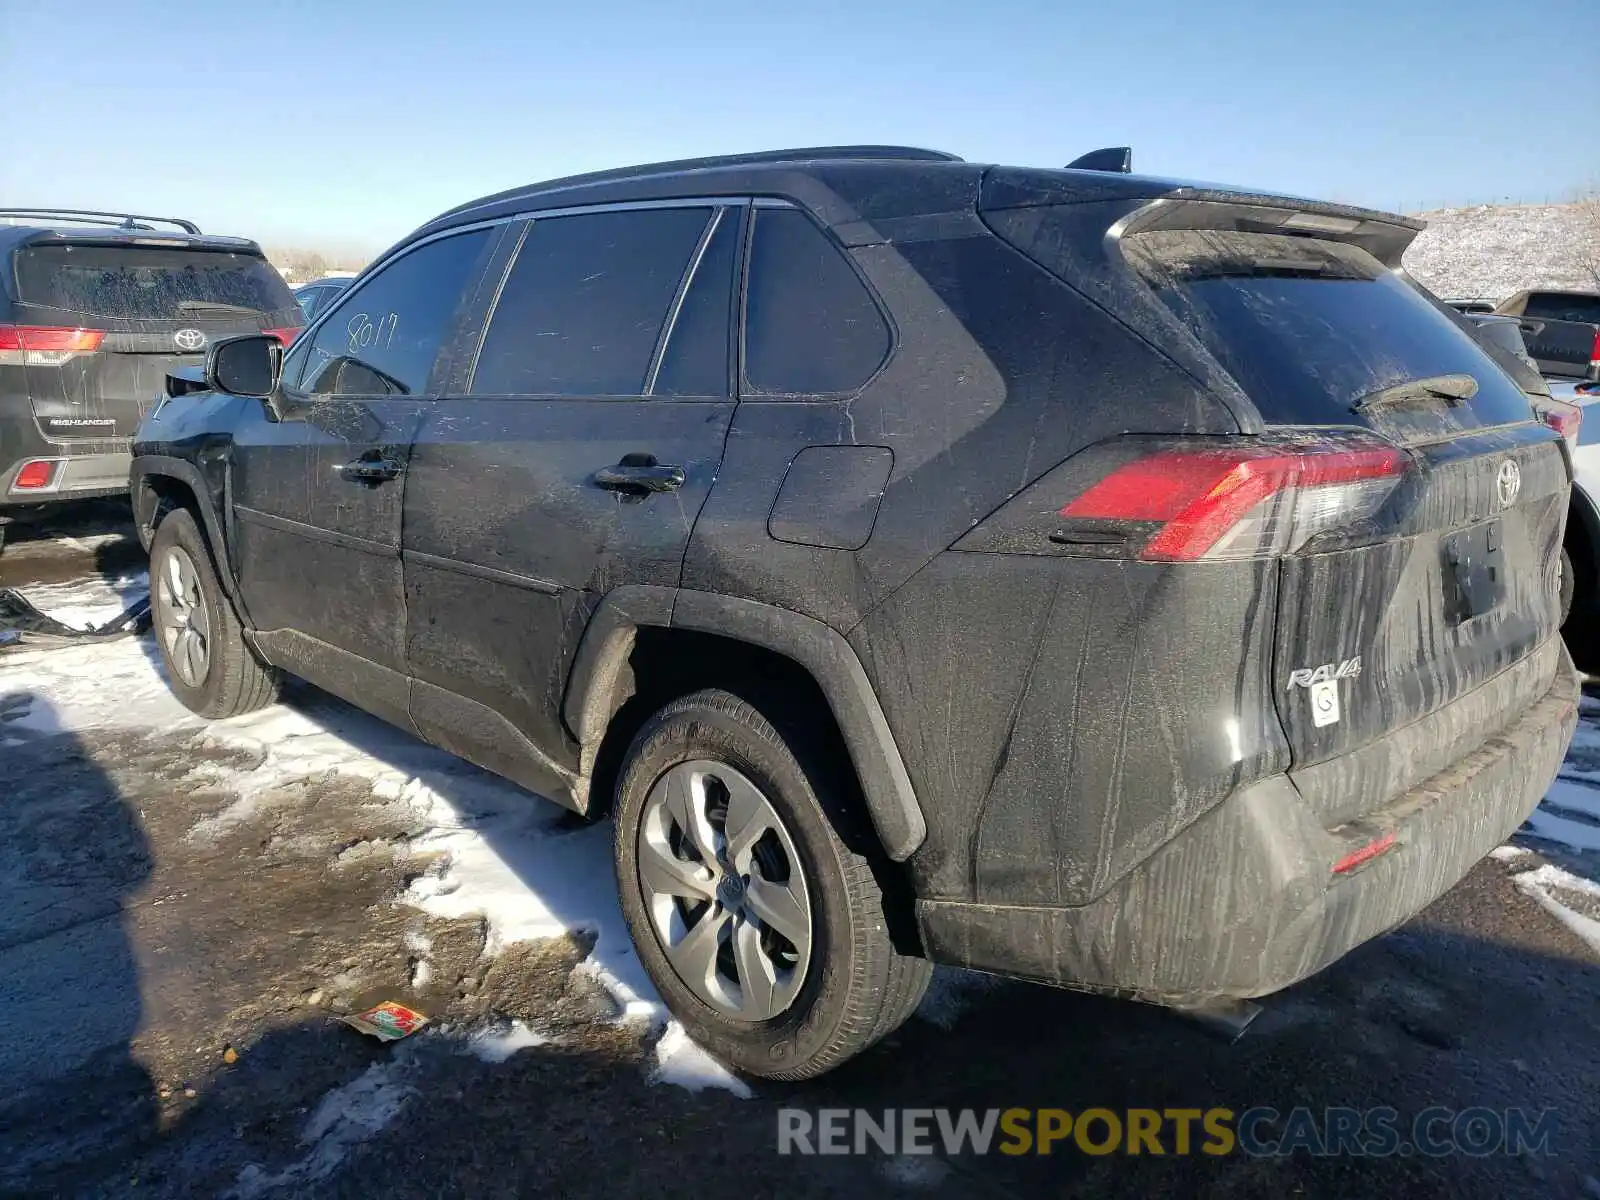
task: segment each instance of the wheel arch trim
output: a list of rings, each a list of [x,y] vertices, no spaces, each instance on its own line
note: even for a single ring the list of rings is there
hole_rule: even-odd
[[[130,494],[134,510],[136,534],[148,553],[154,533],[153,520],[156,510],[154,504],[146,511],[143,500],[148,490],[143,486],[150,478],[170,478],[185,485],[193,495],[219,584],[230,600],[236,600],[234,581],[231,570],[224,569],[229,560],[221,522],[215,510],[210,491],[198,467],[184,459],[167,456],[135,456],[130,471]]]
[[[792,661],[808,673],[823,693],[845,742],[881,845],[892,860],[903,863],[926,838],[926,821],[886,717],[860,660],[842,635],[823,622],[793,611],[747,599],[667,587],[638,585],[615,588],[602,599],[582,636],[565,692],[562,714],[569,729],[585,748],[597,747],[629,684],[626,670],[639,628],[649,626],[710,633],[767,649]]]

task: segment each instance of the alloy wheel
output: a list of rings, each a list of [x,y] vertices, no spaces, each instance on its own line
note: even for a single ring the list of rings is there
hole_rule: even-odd
[[[676,764],[660,776],[646,797],[637,842],[639,882],[653,929],[674,971],[700,999],[725,1016],[750,1023],[773,1019],[792,1005],[806,977],[814,935],[810,893],[793,838],[766,795],[742,773],[720,762],[697,760]]]
[[[200,585],[198,571],[190,555],[181,546],[170,546],[158,572],[157,607],[160,634],[168,661],[184,684],[194,689],[202,685],[209,669],[211,624]]]

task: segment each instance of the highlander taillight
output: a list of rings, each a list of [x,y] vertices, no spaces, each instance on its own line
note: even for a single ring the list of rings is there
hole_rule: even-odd
[[[1163,449],[1119,467],[1060,509],[1059,516],[1077,521],[1154,524],[1137,553],[1141,559],[1161,561],[1229,560],[1295,552],[1317,534],[1351,525],[1376,514],[1400,482],[1410,460],[1399,448],[1373,441],[1331,437],[1314,442],[1235,444],[1224,447]]]
[[[1572,448],[1576,448],[1584,410],[1578,406],[1562,401],[1543,397],[1534,405],[1542,422],[1560,434]]]
[[[301,331],[301,327],[281,327],[261,330],[263,334],[277,339],[287,348],[294,339]]]
[[[39,366],[55,366],[77,355],[97,351],[105,336],[104,331],[78,328],[0,325],[0,364]]]

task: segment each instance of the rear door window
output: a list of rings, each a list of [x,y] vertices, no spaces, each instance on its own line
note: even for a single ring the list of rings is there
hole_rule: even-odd
[[[846,257],[817,225],[799,210],[766,207],[756,209],[747,286],[744,359],[746,391],[761,394],[834,394],[858,391],[883,364],[892,343],[889,327],[870,293]]]
[[[21,302],[95,317],[127,319],[180,320],[242,312],[269,313],[295,309],[293,294],[274,269],[258,254],[166,247],[77,245],[69,244],[28,246],[16,254],[17,287]]]
[[[735,282],[743,209],[723,209],[719,215],[687,283],[675,318],[671,322],[651,391],[652,395],[722,397],[729,395],[729,371],[734,311]]]
[[[1360,424],[1355,402],[1396,384],[1454,374],[1471,374],[1479,386],[1470,403],[1480,425],[1497,425],[1531,419],[1527,398],[1474,340],[1409,284],[1358,247],[1318,239],[1204,230],[1172,230],[1135,235],[1125,239],[1124,252],[1154,290],[1248,394],[1266,422],[1278,424]]]
[[[1600,323],[1600,296],[1591,297],[1554,293],[1534,293],[1528,298],[1524,312],[1525,316],[1539,319],[1595,323]]]
[[[468,284],[477,276],[492,231],[480,229],[426,243],[390,263],[356,289],[339,292],[308,344],[297,340],[284,376],[298,380],[301,389],[316,395],[408,395],[425,394],[437,355]]]
[[[641,396],[645,391],[657,347],[693,257],[701,246],[714,210],[706,206],[599,212],[533,220],[492,312],[473,372],[469,393],[482,396]]]

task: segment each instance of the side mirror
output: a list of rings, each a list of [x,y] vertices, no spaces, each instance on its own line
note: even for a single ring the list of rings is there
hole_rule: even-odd
[[[236,395],[260,398],[270,397],[277,390],[282,366],[283,345],[276,337],[268,335],[246,335],[217,341],[212,346],[206,359],[205,382],[211,389]]]

